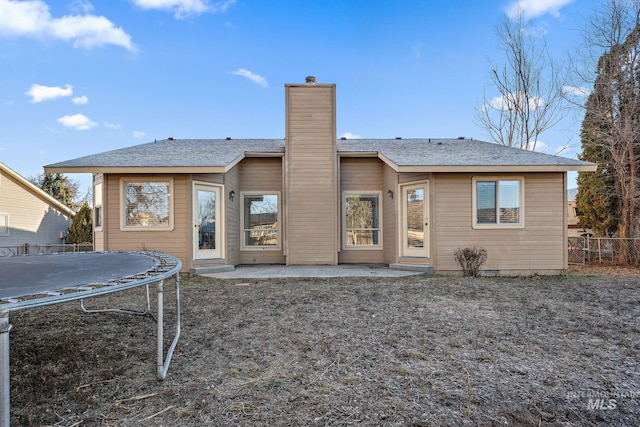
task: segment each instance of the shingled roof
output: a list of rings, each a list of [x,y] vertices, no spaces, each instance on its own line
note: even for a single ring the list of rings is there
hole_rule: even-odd
[[[337,141],[338,154],[342,156],[369,156],[378,157],[399,172],[439,171],[468,172],[547,171],[594,170],[594,164],[564,157],[532,152],[471,139],[355,139]],[[127,172],[131,173],[168,172],[197,172],[224,173],[246,156],[282,156],[285,151],[285,139],[166,139],[82,157],[45,166],[48,172]]]

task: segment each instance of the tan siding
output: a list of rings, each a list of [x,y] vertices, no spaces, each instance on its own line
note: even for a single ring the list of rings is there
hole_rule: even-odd
[[[120,196],[120,179],[125,175],[105,175],[106,189],[109,207],[106,213],[108,227],[106,233],[108,250],[151,250],[170,254],[182,260],[184,271],[190,267],[192,258],[191,235],[191,182],[188,175],[173,175],[174,219],[174,231],[120,231],[120,224],[121,205]],[[163,175],[154,175],[158,178],[167,178]]]
[[[223,174],[194,174],[193,176],[193,180],[196,181],[204,182],[214,184],[220,184],[220,185],[224,184],[225,180],[225,175]]]
[[[282,158],[246,158],[237,165],[239,173],[240,192],[279,192],[281,199],[283,194],[282,165]],[[248,250],[240,250],[238,258],[240,264],[285,264],[286,261],[283,255],[282,244],[283,229],[282,224],[283,214],[282,209],[283,203],[280,199],[280,212],[281,224],[279,224],[281,236],[281,250],[266,249],[258,250],[254,249]],[[232,219],[238,222],[237,230],[235,236],[239,245],[241,237],[240,212],[238,210],[236,219]],[[241,209],[240,204],[242,199],[239,198],[234,204],[238,205],[238,209]]]
[[[287,187],[285,191],[285,228],[287,239],[286,251],[288,264],[337,264],[338,238],[338,215],[337,160],[335,134],[335,85],[286,85],[286,92],[286,179]]]
[[[398,182],[401,184],[405,184],[414,182],[425,181],[429,179],[430,175],[429,173],[422,173],[411,172],[407,173],[400,173],[398,177]]]
[[[239,253],[240,245],[239,239],[240,203],[239,167],[237,165],[224,175],[224,192],[222,197],[227,197],[225,222],[226,228],[226,264],[232,265],[236,265],[240,263]],[[234,201],[228,200],[228,194],[232,191],[236,194]]]
[[[470,246],[484,247],[488,252],[488,259],[484,267],[488,270],[497,270],[502,274],[545,272],[565,269],[564,254],[565,247],[563,227],[564,222],[563,207],[564,190],[563,185],[563,173],[513,174],[525,178],[525,194],[524,209],[525,227],[518,229],[472,229],[472,174],[435,174],[436,192],[434,199],[434,228],[437,251],[435,266],[437,271],[459,271],[461,267],[455,262],[453,254],[458,248]]]
[[[61,244],[60,232],[67,232],[71,222],[71,218],[26,188],[21,183],[2,173],[0,177],[0,213],[9,214],[9,236],[0,236],[0,247],[22,245],[26,243],[35,244]]]
[[[382,205],[383,222],[381,225],[384,229],[384,211],[386,191],[383,191],[383,162],[376,158],[342,158],[340,161],[340,183],[341,189],[340,193],[347,191],[380,192],[380,201]],[[383,247],[380,249],[345,249],[343,246],[339,256],[339,263],[384,263],[384,247],[387,243],[384,238],[384,231],[383,229],[382,239]],[[342,230],[341,235],[342,242],[344,242],[344,230]],[[342,229],[342,217],[339,224]],[[341,204],[343,203],[341,195]]]

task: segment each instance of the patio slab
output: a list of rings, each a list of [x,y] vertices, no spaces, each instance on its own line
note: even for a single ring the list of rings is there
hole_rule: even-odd
[[[230,271],[225,271],[199,274],[203,276],[224,279],[251,278],[274,278],[297,277],[317,277],[321,278],[334,277],[401,277],[413,275],[423,274],[423,272],[417,271],[407,271],[392,269],[385,266],[349,265],[326,266],[322,265],[297,265],[293,266],[277,265],[242,265]]]

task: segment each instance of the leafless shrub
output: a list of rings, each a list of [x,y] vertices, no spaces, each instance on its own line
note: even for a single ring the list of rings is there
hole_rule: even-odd
[[[487,252],[485,248],[468,247],[463,249],[458,249],[455,253],[456,260],[462,268],[464,276],[478,277],[480,274],[480,270],[487,258]]]

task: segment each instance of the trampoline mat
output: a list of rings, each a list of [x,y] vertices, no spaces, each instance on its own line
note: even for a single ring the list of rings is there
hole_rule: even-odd
[[[157,260],[145,255],[134,253],[100,252],[89,253],[71,253],[4,257],[0,257],[0,299],[15,298],[23,296],[59,291],[67,288],[86,285],[110,282],[119,279],[143,273],[154,268]]]

